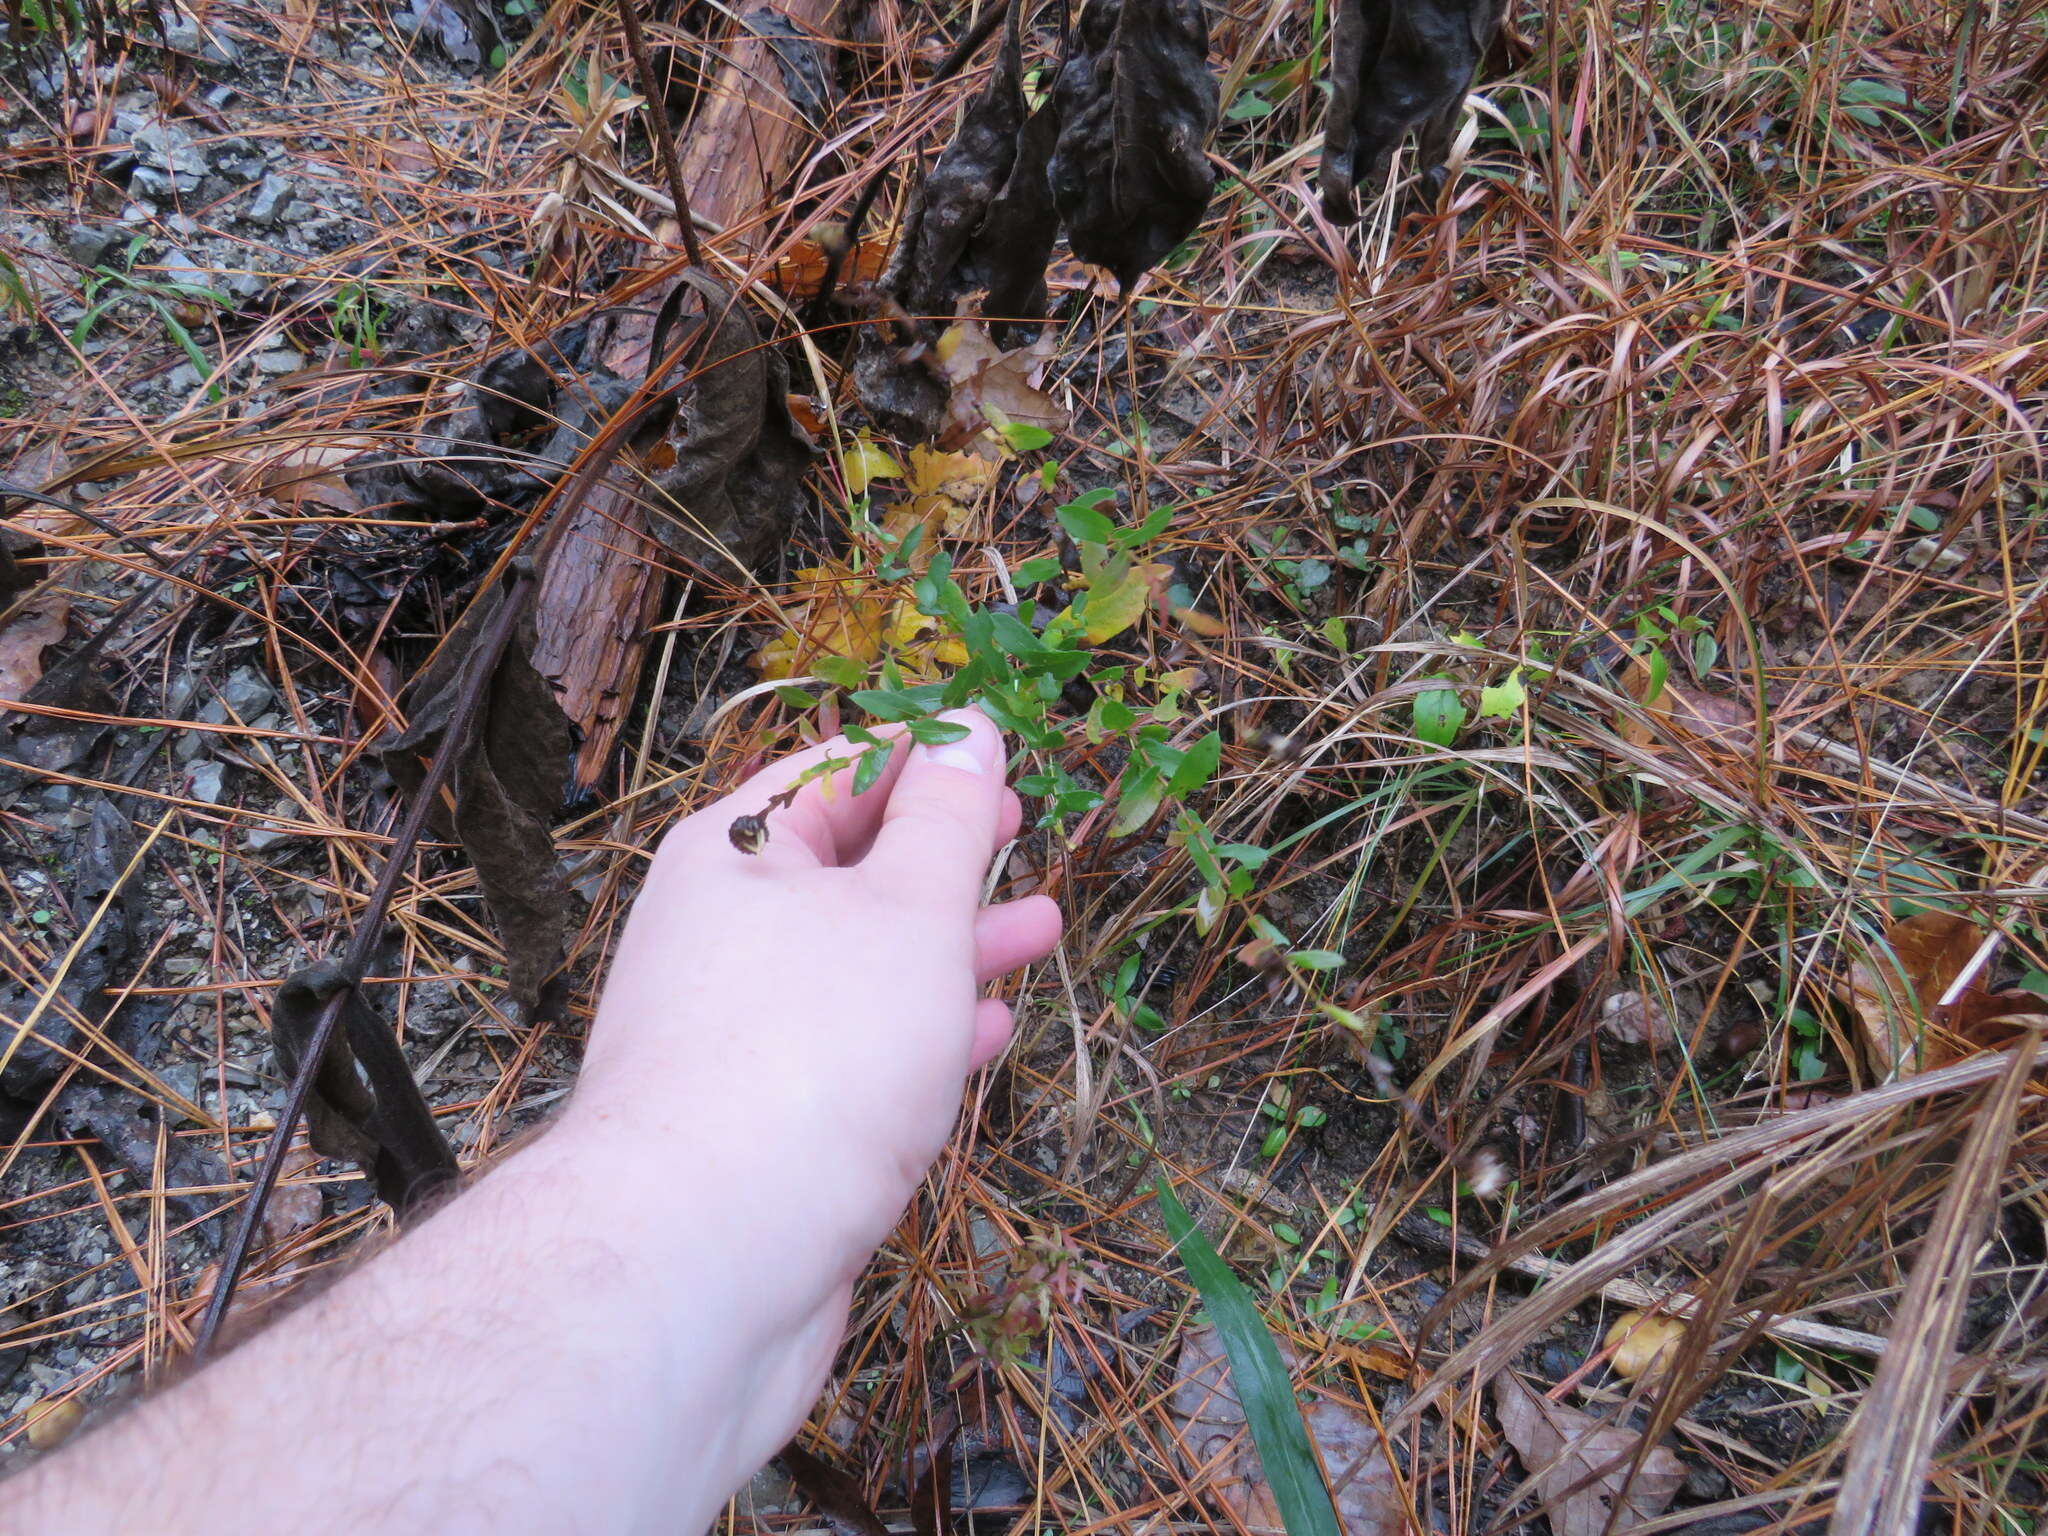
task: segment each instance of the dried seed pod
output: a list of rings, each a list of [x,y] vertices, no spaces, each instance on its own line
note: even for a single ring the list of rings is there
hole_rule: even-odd
[[[1506,0],[1340,0],[1333,41],[1331,100],[1326,121],[1321,176],[1324,212],[1335,223],[1349,223],[1358,217],[1353,190],[1360,182],[1372,187],[1383,181],[1394,149],[1411,130],[1417,131],[1417,155],[1424,188],[1432,197],[1442,184],[1444,161],[1473,76],[1500,29]]]
[[[1091,0],[1075,29],[1073,50],[1054,89],[1061,124],[1049,171],[1053,197],[1077,256],[1108,268],[1125,290],[1193,231],[1205,213],[1215,180],[1205,150],[1218,118],[1218,86],[1207,64],[1208,37],[1203,0]]]
[[[765,814],[751,813],[736,817],[728,828],[729,841],[739,852],[749,855],[757,855],[770,839]]]

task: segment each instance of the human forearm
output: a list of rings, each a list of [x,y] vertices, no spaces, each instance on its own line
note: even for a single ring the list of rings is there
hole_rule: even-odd
[[[629,1532],[687,1530],[773,1449],[811,1400],[838,1338],[840,1281],[825,1274],[797,1283],[754,1211],[743,1224],[711,1183],[694,1184],[688,1201],[660,1198],[692,1160],[682,1145],[650,1160],[645,1143],[611,1145],[605,1127],[571,1116],[399,1243],[211,1368],[126,1414],[76,1454],[30,1472],[9,1488],[10,1528],[25,1532],[208,1531],[257,1484],[266,1514],[296,1531],[452,1530]]]

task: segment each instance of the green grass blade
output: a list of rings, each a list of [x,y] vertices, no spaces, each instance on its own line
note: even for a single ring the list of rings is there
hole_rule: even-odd
[[[1343,1536],[1294,1392],[1292,1381],[1271,1335],[1248,1292],[1192,1220],[1162,1174],[1156,1183],[1156,1197],[1167,1229],[1225,1349],[1234,1391],[1242,1405],[1263,1473],[1289,1536]]]

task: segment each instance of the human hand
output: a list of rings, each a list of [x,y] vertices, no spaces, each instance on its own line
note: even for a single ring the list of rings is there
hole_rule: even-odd
[[[979,892],[993,851],[1015,834],[1022,808],[1004,783],[1001,733],[977,710],[945,716],[970,728],[967,739],[943,746],[899,745],[876,784],[853,796],[850,767],[804,785],[768,818],[769,840],[757,854],[739,852],[728,836],[735,817],[758,813],[810,766],[860,750],[839,739],[788,757],[679,823],[664,837],[627,927],[597,1018],[571,1115],[604,1121],[613,1136],[654,1149],[679,1136],[717,1166],[679,1175],[716,1178],[750,1192],[748,1207],[805,1228],[808,1243],[848,1279],[891,1227],[952,1127],[966,1073],[999,1053],[1011,1030],[1007,1005],[977,998],[980,985],[1047,954],[1061,930],[1057,905],[1042,895],[982,909]]]

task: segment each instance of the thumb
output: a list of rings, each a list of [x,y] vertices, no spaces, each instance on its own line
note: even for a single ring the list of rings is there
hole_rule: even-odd
[[[948,710],[937,719],[967,728],[965,737],[936,745],[913,745],[882,814],[882,824],[866,861],[886,877],[941,898],[978,904],[982,880],[994,849],[1004,802],[1003,743],[999,729],[977,709]]]

